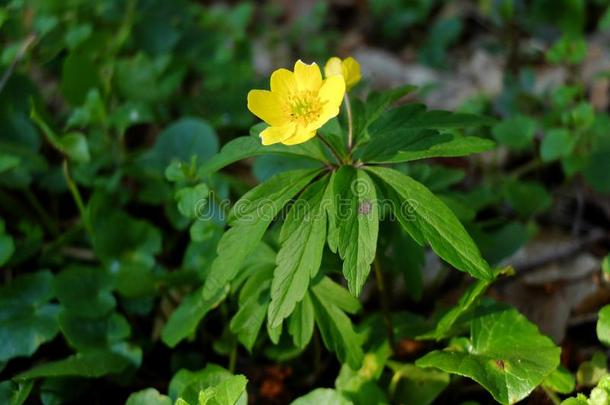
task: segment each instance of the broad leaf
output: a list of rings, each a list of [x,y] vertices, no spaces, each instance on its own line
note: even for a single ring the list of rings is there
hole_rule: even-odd
[[[344,290],[327,278],[325,278],[312,287],[310,294],[315,314],[315,321],[320,331],[325,346],[330,350],[336,353],[341,362],[349,364],[351,368],[358,369],[361,365],[363,357],[362,344],[362,338],[356,333],[350,320],[344,311],[349,310],[359,310],[359,303]],[[335,296],[335,292],[341,292]]]
[[[470,338],[463,351],[456,348],[430,352],[415,363],[420,367],[434,367],[444,371],[472,378],[488,390],[499,403],[512,404],[524,398],[550,374],[557,368],[561,351],[548,337],[541,335],[537,327],[531,323],[514,309],[501,309],[474,319],[471,324]]]
[[[597,334],[598,339],[606,346],[610,346],[610,305],[605,305],[599,312],[599,317],[596,328]]]
[[[318,388],[303,396],[298,398],[290,403],[293,405],[319,405],[323,404],[342,405],[353,405],[353,402],[349,400],[339,392],[333,389],[327,388]]]
[[[355,296],[359,295],[370,271],[370,267],[375,257],[379,225],[378,202],[376,196],[375,184],[363,170],[355,169],[350,166],[343,166],[338,170],[333,182],[335,198],[335,223],[338,233],[338,252],[343,261],[343,273],[347,281],[350,292]]]
[[[212,265],[204,286],[203,295],[206,300],[212,297],[234,278],[247,256],[253,252],[270,224],[285,204],[308,184],[319,172],[318,170],[298,170],[279,174],[249,191],[236,203],[231,212],[229,219],[231,227],[222,237],[217,248],[218,255]]]
[[[126,405],[172,405],[171,399],[167,396],[160,394],[156,389],[152,388],[148,388],[132,394],[129,396],[125,404]]]
[[[42,344],[53,339],[59,331],[57,320],[59,306],[47,303],[54,295],[52,286],[53,278],[52,273],[45,271],[19,277],[9,284],[0,288],[0,339],[3,343],[0,347],[0,361],[8,360],[14,357],[32,355],[38,348]]]
[[[274,271],[271,289],[271,302],[269,306],[269,315],[271,326],[276,327],[293,312],[296,304],[302,300],[309,286],[309,281],[317,275],[322,259],[322,255],[326,239],[327,220],[324,199],[328,178],[312,184],[300,197],[291,208],[281,230],[280,237],[281,246],[276,259],[277,266]]]
[[[393,403],[425,405],[431,404],[447,387],[450,381],[450,374],[432,369],[423,369],[412,364],[403,364],[395,362],[390,362],[389,366],[392,370],[394,374],[390,383],[389,390]]]
[[[84,353],[79,353],[62,360],[45,363],[31,369],[16,376],[15,379],[19,380],[24,379],[31,379],[45,377],[52,377],[75,376],[83,378],[97,378],[109,374],[118,373],[122,371],[130,364],[130,360],[122,355],[110,351],[102,350],[97,351],[91,351]]]
[[[22,405],[28,398],[30,394],[33,387],[33,381],[22,381],[18,382],[10,381],[4,381],[0,383],[0,403],[7,405]]]
[[[569,394],[573,392],[575,388],[576,384],[575,377],[571,372],[562,366],[559,366],[556,370],[551,373],[543,382],[543,386],[548,390],[562,394]]]
[[[482,257],[477,247],[462,225],[450,209],[424,186],[411,178],[393,169],[378,167],[369,167],[368,170],[375,174],[397,194],[398,198],[392,202],[394,213],[405,230],[419,243],[428,242],[433,250],[443,259],[459,270],[466,272],[477,278],[487,280],[492,278],[493,274],[489,266]]]

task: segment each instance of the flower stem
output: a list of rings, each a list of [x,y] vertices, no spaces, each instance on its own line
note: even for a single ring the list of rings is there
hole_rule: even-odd
[[[395,353],[395,341],[394,332],[389,305],[388,296],[385,287],[384,279],[379,260],[376,255],[373,263],[376,279],[376,283],[379,291],[383,317],[386,328],[389,343],[391,351]]]
[[[352,114],[351,105],[348,94],[346,93],[344,97],[344,101],[346,109],[348,121],[348,152],[351,157],[351,153],[353,145],[353,121]]]
[[[63,166],[63,171],[66,182],[78,209],[85,228],[90,237],[93,237],[93,232],[86,210],[80,193],[77,186],[71,177],[69,171],[68,161],[64,159]]]
[[[340,155],[332,145],[319,133],[318,132],[318,136],[321,141],[329,148],[331,152],[337,160],[337,163],[341,163],[345,160],[341,158]]]

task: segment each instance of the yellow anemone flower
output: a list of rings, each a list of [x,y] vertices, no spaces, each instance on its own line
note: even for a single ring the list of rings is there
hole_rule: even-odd
[[[346,89],[349,90],[358,83],[361,79],[360,65],[354,58],[350,57],[343,60],[337,57],[331,57],[327,62],[325,66],[325,76],[329,77],[337,75],[341,75],[344,79],[346,84]]]
[[[328,77],[323,81],[319,66],[314,63],[308,65],[299,60],[295,63],[294,72],[284,69],[279,69],[273,72],[270,79],[271,91],[265,90],[251,90],[247,96],[249,110],[268,124],[268,128],[261,132],[262,144],[267,145],[282,143],[286,145],[293,145],[305,142],[316,135],[316,131],[332,118],[338,115],[340,106],[345,92],[345,82],[340,76]]]

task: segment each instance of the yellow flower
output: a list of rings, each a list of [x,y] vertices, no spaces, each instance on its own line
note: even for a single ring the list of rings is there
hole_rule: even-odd
[[[278,69],[271,75],[270,82],[271,91],[263,90],[251,90],[248,94],[248,109],[268,124],[268,128],[261,132],[262,144],[267,145],[278,143],[293,145],[305,142],[316,135],[316,131],[332,118],[338,115],[340,106],[345,92],[345,83],[340,76],[329,77],[323,81],[319,66],[314,63],[308,65],[299,60],[295,63],[294,72],[284,69]]]
[[[346,89],[349,90],[358,83],[361,79],[360,65],[354,58],[350,57],[343,60],[337,57],[331,57],[327,62],[325,66],[325,74],[326,78],[337,75],[341,75],[344,79],[346,84]]]

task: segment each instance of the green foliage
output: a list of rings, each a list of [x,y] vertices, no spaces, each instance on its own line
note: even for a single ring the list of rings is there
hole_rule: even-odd
[[[512,404],[524,398],[558,366],[560,349],[555,346],[550,339],[540,334],[537,328],[514,309],[490,309],[489,313],[479,316],[472,320],[470,330],[470,337],[467,341],[459,342],[442,351],[434,351],[419,359],[416,364],[420,367],[435,367],[444,371],[472,378],[488,389],[497,401],[504,404]]]

